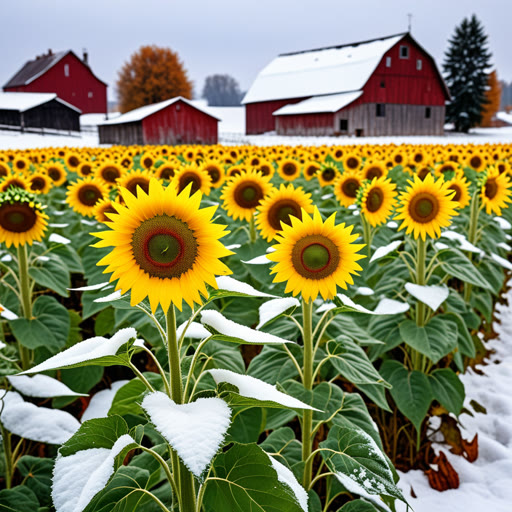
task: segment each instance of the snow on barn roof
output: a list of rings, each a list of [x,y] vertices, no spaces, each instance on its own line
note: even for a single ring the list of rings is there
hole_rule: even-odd
[[[324,95],[353,91],[359,91],[365,84],[386,52],[408,34],[404,33],[377,39],[344,45],[284,54],[279,55],[262,70],[259,74],[242,101],[243,104],[263,101]]]
[[[330,95],[318,96],[299,102],[300,103],[286,105],[273,113],[274,116],[279,115],[310,114],[313,113],[332,113],[337,112],[354,101],[362,95],[363,91],[356,91]]]
[[[81,113],[81,110],[74,106],[57,97],[57,94],[53,93],[41,93],[19,92],[0,92],[0,110],[13,110],[21,112],[24,112],[50,101],[55,100],[80,113]]]
[[[101,124],[101,126],[127,123],[138,122],[180,100],[198,110],[218,120],[219,119],[206,110],[195,105],[190,101],[180,96],[173,98],[157,103],[140,107]]]

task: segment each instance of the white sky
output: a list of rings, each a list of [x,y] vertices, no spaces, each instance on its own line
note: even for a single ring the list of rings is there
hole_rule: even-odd
[[[500,79],[512,81],[511,32],[507,25],[512,17],[512,0],[360,0],[356,2],[341,0],[261,0],[248,2],[229,0],[84,0],[2,0],[0,40],[0,85],[4,84],[24,63],[50,48],[56,51],[72,49],[79,55],[87,47],[92,70],[109,85],[109,97],[113,99],[117,73],[128,57],[142,45],[151,44],[170,47],[179,54],[195,86],[196,93],[200,93],[206,76],[216,73],[229,73],[238,80],[242,90],[246,90],[261,68],[279,53],[363,40],[407,31],[407,13],[413,13],[412,34],[434,57],[440,66],[449,38],[462,18],[475,13],[484,24],[493,58]]]

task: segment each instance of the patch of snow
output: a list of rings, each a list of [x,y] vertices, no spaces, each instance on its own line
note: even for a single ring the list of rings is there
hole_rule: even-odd
[[[126,434],[118,438],[111,449],[105,448],[93,448],[79,451],[69,456],[57,456],[53,472],[52,497],[56,512],[82,512],[97,493],[101,491],[107,484],[114,471],[115,458],[128,446],[134,442],[130,435]]]
[[[379,259],[389,254],[394,251],[402,244],[402,240],[397,240],[399,241],[394,241],[389,244],[385,246],[382,246],[376,249],[373,254],[370,260],[370,263]]]
[[[188,327],[186,331],[186,337],[194,339],[203,339],[208,337],[212,334],[202,326],[204,325],[197,322],[192,322]],[[182,336],[183,332],[187,325],[187,322],[183,322],[177,329],[177,334],[178,340]]]
[[[436,242],[433,244],[436,251],[440,251],[445,249],[449,249],[450,247],[450,246],[444,243],[440,242]]]
[[[158,432],[167,440],[190,471],[198,478],[207,468],[220,447],[231,422],[231,410],[221,398],[200,398],[194,402],[186,404],[176,404],[165,394],[161,392],[154,392],[146,395],[141,404]]]
[[[403,302],[392,299],[386,298],[380,299],[380,301],[374,311],[374,315],[387,315],[400,314],[408,311],[410,307],[408,303]]]
[[[270,401],[278,403],[292,409],[306,409],[320,411],[308,405],[303,402],[277,390],[275,386],[253,377],[236,373],[229,370],[219,369],[212,369],[208,371],[212,376],[216,383],[226,382],[237,387],[240,395],[262,401]]]
[[[40,261],[45,262],[49,261],[51,259],[47,256],[43,255],[40,255],[35,258]]]
[[[104,297],[98,298],[93,301],[96,302],[101,303],[105,302],[109,302],[113,301],[118,300],[122,297],[122,293],[120,289]]]
[[[337,307],[334,303],[330,302],[326,302],[320,306],[316,311],[317,314],[326,312],[327,311],[334,309]]]
[[[18,315],[8,309],[3,306],[0,305],[0,316],[8,320],[14,320],[18,318]]]
[[[4,343],[5,342],[0,341],[0,350],[4,349],[4,348],[8,346]]]
[[[224,317],[221,313],[214,310],[206,310],[201,312],[201,322],[205,325],[210,327],[217,332],[224,335],[237,338],[243,340],[248,343],[261,344],[272,344],[295,343],[270,334],[260,331],[258,331],[234,322]]]
[[[67,245],[67,244],[71,243],[71,240],[58,234],[54,233],[51,233],[48,239],[51,242]]]
[[[438,285],[428,286],[419,285],[412,283],[406,283],[405,288],[407,292],[421,302],[427,305],[435,312],[448,297],[449,295],[449,289],[445,286],[436,286]]]
[[[395,221],[390,221],[387,223],[387,227],[393,229],[399,228],[398,227],[398,223]]]
[[[69,224],[65,223],[51,223],[50,222],[49,227],[54,228],[65,228],[69,226]]]
[[[224,247],[229,250],[233,250],[237,249],[241,247],[241,244],[232,244]]]
[[[372,494],[369,493],[367,487],[361,482],[354,480],[360,475],[355,475],[352,477],[338,471],[335,475],[336,479],[351,493],[359,495],[360,497],[377,504],[386,511],[390,511],[389,507],[387,507],[378,495]]]
[[[297,103],[288,104],[273,112],[272,116],[289,115],[320,113],[332,113],[336,112],[352,103],[363,94],[362,90],[352,92],[345,92],[337,94],[315,96]]]
[[[501,242],[497,244],[497,246],[507,251],[512,251],[512,246],[504,242]]]
[[[22,394],[28,397],[40,398],[44,398],[68,396],[88,396],[87,394],[77,393],[73,391],[65,384],[53,378],[46,375],[35,375],[31,377],[27,375],[18,375],[16,376],[8,376],[7,379],[14,388]]]
[[[267,258],[266,254],[251,259],[251,260],[246,261],[242,260],[241,259],[242,263],[249,264],[263,265],[272,263],[272,261]]]
[[[0,404],[1,411],[0,420],[5,428],[10,432],[16,435],[33,441],[59,445],[64,443],[80,428],[80,423],[70,414],[64,411],[42,407],[38,407],[31,403],[24,401],[20,394],[16,392],[8,391],[2,395],[1,402],[3,402],[3,409]]]
[[[81,223],[86,225],[89,226],[95,226],[99,223],[97,221],[93,220],[81,219]]]
[[[5,262],[11,262],[12,260],[12,256],[9,254],[7,254],[1,257],[0,261]]]
[[[460,233],[454,231],[448,230],[442,232],[440,236],[448,239],[458,241],[460,250],[474,253],[478,254],[482,256],[485,255],[484,251],[474,245],[467,240],[466,236]]]
[[[506,259],[494,253],[491,253],[491,258],[499,264],[499,265],[508,270],[512,270],[512,263],[511,263]]]
[[[495,218],[494,216],[494,221],[498,223],[503,230],[508,230],[512,229],[512,226],[509,221],[508,221],[502,217],[496,216]]]
[[[136,338],[136,330],[133,328],[125,328],[120,330],[109,339],[99,336],[88,339],[78,343],[60,353],[53,356],[32,368],[21,373],[21,374],[36,373],[54,369],[65,368],[86,361],[91,361],[103,357],[115,355],[121,346],[128,342],[131,338]]]
[[[277,472],[278,480],[292,489],[298,503],[304,512],[308,512],[308,496],[304,488],[299,483],[291,470],[271,456],[268,455],[273,468]]]
[[[356,296],[357,295],[368,296],[374,295],[374,290],[368,287],[358,287],[355,291]]]
[[[258,297],[275,297],[274,295],[266,294],[268,293],[261,292],[248,284],[237,280],[229,276],[220,276],[215,278],[216,279],[219,290],[223,290],[240,293],[251,296]]]
[[[107,282],[100,283],[93,285],[86,286],[75,288],[68,288],[68,290],[73,291],[91,291],[98,290],[104,288],[109,284],[108,280]]]
[[[295,298],[278,298],[266,302],[259,307],[259,323],[256,327],[256,329],[260,329],[264,325],[272,319],[280,315],[290,308],[300,306],[300,302]]]
[[[130,381],[128,380],[120,380],[112,383],[110,388],[101,390],[93,395],[81,418],[82,423],[91,419],[107,417],[115,395],[119,389]]]

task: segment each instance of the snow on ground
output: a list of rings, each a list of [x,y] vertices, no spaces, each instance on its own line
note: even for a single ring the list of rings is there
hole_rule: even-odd
[[[94,147],[99,145],[98,135],[94,133],[84,133],[80,135],[46,135],[27,133],[22,134],[14,131],[0,131],[0,150],[15,149],[28,149],[52,147]]]
[[[501,323],[493,325],[498,337],[487,343],[494,352],[485,366],[478,367],[484,374],[480,375],[469,369],[462,378],[466,391],[466,408],[472,411],[469,401],[475,400],[487,409],[487,414],[475,413],[473,417],[467,414],[461,415],[462,431],[463,437],[471,441],[478,432],[479,456],[472,464],[462,457],[451,454],[445,446],[435,445],[436,452],[441,448],[460,477],[460,488],[439,492],[430,488],[427,478],[421,471],[411,471],[405,474],[400,473],[401,480],[399,484],[415,512],[449,511],[454,512],[476,512],[482,510],[488,510],[494,512],[510,512],[512,508],[512,315],[512,289],[507,292],[508,305],[497,305],[496,316]],[[417,499],[409,495],[412,486]],[[399,506],[399,512],[405,512],[405,507]]]

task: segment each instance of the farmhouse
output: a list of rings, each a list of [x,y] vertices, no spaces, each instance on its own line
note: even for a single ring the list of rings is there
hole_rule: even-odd
[[[10,92],[0,92],[0,127],[15,127],[23,130],[32,128],[49,129],[72,131],[80,131],[80,110],[57,97],[56,93],[32,93]]]
[[[162,102],[138,108],[124,114],[116,118],[99,125],[99,135],[100,143],[105,143],[126,145],[137,144],[216,144],[218,140],[218,125],[219,119],[194,105],[188,100],[182,97],[175,97]]]
[[[390,135],[442,135],[445,116],[445,103],[449,98],[449,92],[433,58],[413,38],[409,32],[397,35],[361,42],[279,55],[261,71],[243,99],[246,112],[246,134],[258,134],[274,130],[281,135],[302,135],[307,136],[344,135],[367,136]]]
[[[5,92],[24,92],[55,93],[59,98],[76,107],[84,113],[107,113],[107,84],[95,76],[88,63],[88,54],[84,51],[82,60],[71,50],[54,53],[48,49],[48,53],[37,57],[33,60],[29,61],[2,87]]]

